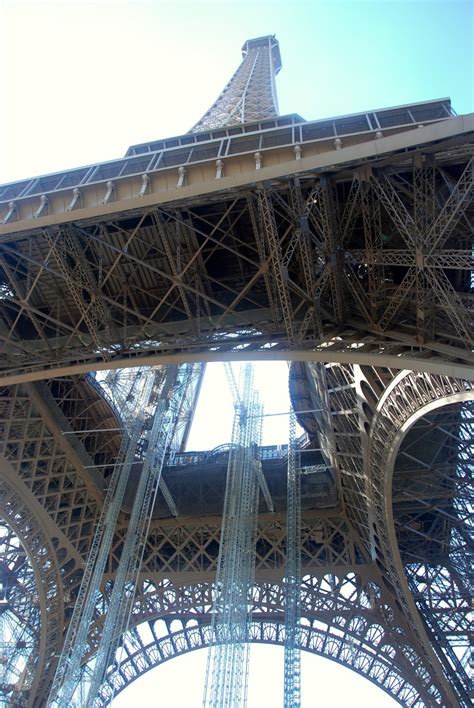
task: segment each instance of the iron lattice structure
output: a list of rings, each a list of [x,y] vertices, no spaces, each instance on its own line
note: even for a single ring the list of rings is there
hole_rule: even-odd
[[[261,464],[257,454],[261,444],[263,409],[253,388],[253,366],[247,362],[241,375],[242,381],[234,402],[234,421],[232,435],[232,445],[229,455],[218,562],[214,585],[213,619],[211,624],[212,634],[212,643],[208,658],[203,704],[207,708],[231,708],[235,705],[246,705],[247,701],[249,659],[249,617],[248,607],[250,592],[254,581],[257,514],[259,490],[257,470]],[[235,382],[231,368],[228,375]]]
[[[242,48],[243,61],[213,105],[192,129],[192,133],[237,124],[243,124],[268,118],[272,118],[278,116],[278,106],[275,82],[275,77],[281,67],[281,61],[278,43],[274,36],[267,36],[246,41]]]
[[[1,537],[1,612],[18,616],[21,636],[2,629],[11,660],[0,665],[4,703],[40,707],[49,693],[100,513],[125,431],[121,412],[111,397],[113,369],[230,358],[291,358],[290,387],[295,411],[307,432],[311,451],[301,450],[301,587],[293,647],[329,657],[368,677],[405,706],[468,705],[467,666],[469,628],[470,474],[473,466],[472,295],[473,116],[455,116],[447,99],[313,122],[277,114],[273,84],[280,58],[274,37],[247,41],[242,66],[195,133],[130,148],[123,159],[0,187],[0,511],[6,525]],[[99,694],[104,702],[152,666],[211,643],[212,588],[217,566],[228,449],[206,454],[177,453],[164,463],[163,477],[169,497],[159,490],[141,561],[130,627],[122,642],[120,671],[109,665]],[[287,449],[261,450],[262,471],[271,499],[259,503],[250,638],[256,642],[285,643],[286,483]],[[97,653],[123,549],[135,492],[133,484],[126,488],[87,641],[85,664]],[[111,370],[104,384],[89,372]],[[122,390],[129,374],[117,374]]]

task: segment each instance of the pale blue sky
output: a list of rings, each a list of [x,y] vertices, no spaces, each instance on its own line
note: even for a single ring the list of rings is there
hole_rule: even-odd
[[[254,36],[275,33],[280,42],[283,64],[277,83],[281,113],[297,112],[307,120],[448,96],[459,114],[474,110],[473,3],[465,0],[293,0],[164,1],[160,0],[0,0],[0,104],[0,183],[122,156],[130,144],[186,132],[211,104],[238,65],[243,41]]]
[[[283,65],[277,83],[281,113],[298,113],[308,120],[449,96],[458,114],[474,110],[474,3],[461,0],[293,0],[222,0],[218,1],[94,0],[0,0],[0,183],[122,156],[129,145],[186,132],[214,100],[240,62],[240,47],[247,38],[275,33],[280,43]],[[200,705],[202,690],[201,660],[196,653],[161,668],[150,684],[143,679],[122,696],[120,706],[140,704],[189,708]],[[325,663],[310,657],[305,663],[303,706],[388,705],[393,701],[364,681],[360,684],[348,670],[330,671]],[[282,690],[277,667],[281,667],[281,652],[274,650],[258,663],[256,673]],[[249,708],[279,705],[279,699],[271,699],[264,688],[265,697],[251,697]],[[176,684],[190,686],[192,698],[176,697]],[[347,693],[336,698],[330,691],[335,684]],[[282,375],[282,398],[287,383]]]

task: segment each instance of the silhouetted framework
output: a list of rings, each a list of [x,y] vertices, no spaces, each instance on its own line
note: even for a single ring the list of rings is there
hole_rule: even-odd
[[[298,450],[301,511],[299,604],[289,636],[287,590],[287,485],[288,446],[261,448],[254,580],[251,584],[247,632],[252,641],[280,644],[326,656],[369,678],[405,706],[469,706],[468,678],[474,401],[472,340],[474,115],[455,116],[449,98],[309,122],[296,115],[278,116],[274,85],[280,62],[277,39],[266,36],[245,42],[243,63],[211,109],[189,134],[131,147],[122,159],[0,186],[0,592],[0,696],[5,705],[40,708],[49,695],[68,630],[77,620],[76,604],[94,536],[130,426],[121,401],[133,408],[134,382],[148,365],[179,368],[193,363],[189,392],[180,406],[177,442],[165,458],[138,569],[136,588],[127,585],[131,621],[105,665],[97,701],[103,704],[143,673],[173,657],[215,642],[211,618],[230,447],[195,453],[183,449],[206,360],[289,358],[291,402],[306,435]],[[105,561],[80,663],[83,683],[90,681],[117,585],[151,426],[138,445]]]

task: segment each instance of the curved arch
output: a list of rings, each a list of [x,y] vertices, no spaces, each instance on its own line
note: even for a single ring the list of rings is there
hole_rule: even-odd
[[[394,670],[390,654],[373,653],[356,638],[350,643],[335,634],[329,637],[323,629],[301,625],[297,638],[299,648],[311,654],[330,659],[369,680],[403,705],[415,706],[423,704],[417,690]],[[108,673],[106,682],[102,688],[101,697],[104,702],[115,696],[144,674],[174,658],[202,648],[207,648],[213,645],[210,624],[204,624],[180,629],[138,648],[134,653],[127,656],[120,666],[120,671],[115,670]],[[267,619],[253,620],[249,629],[251,643],[284,646],[284,620],[276,621]]]
[[[0,694],[4,699],[13,695],[25,697],[22,691],[24,669],[33,653],[37,652],[40,626],[40,610],[38,604],[37,576],[29,560],[28,555],[18,536],[8,523],[0,516]]]
[[[302,616],[299,635],[301,649],[331,658],[367,677],[405,705],[429,705],[427,687],[430,677],[410,643],[407,631],[398,625],[396,612],[391,607],[389,593],[374,579],[373,567],[362,566],[350,571],[342,569],[319,576],[305,575],[302,582],[301,595]],[[178,654],[212,644],[210,625],[213,594],[211,583],[201,583],[191,586],[174,585],[169,579],[154,584],[148,580],[142,587],[133,612],[135,626],[124,636],[121,648],[114,659],[121,662],[119,672],[110,667],[101,694],[105,701],[114,690],[119,691],[144,672]],[[252,622],[250,634],[252,641],[280,644],[284,643],[284,587],[280,582],[256,584],[252,592]],[[411,652],[415,659],[407,662],[407,654]]]
[[[474,378],[473,367],[467,363],[460,364],[436,358],[430,359],[408,355],[401,357],[399,353],[394,354],[357,351],[350,344],[347,350],[343,351],[324,345],[319,349],[287,350],[283,349],[251,350],[250,361],[293,361],[313,363],[337,363],[341,364],[392,368],[399,370],[401,365],[415,371],[457,377]],[[95,360],[90,362],[64,366],[52,365],[48,368],[28,370],[25,366],[20,373],[0,375],[0,384],[3,386],[98,371],[188,363],[202,363],[232,361],[249,361],[249,352],[244,349],[236,351],[204,351],[197,353],[158,354],[132,355],[104,362]]]
[[[369,471],[370,477],[370,488],[379,547],[379,559],[405,613],[412,623],[423,649],[427,665],[437,678],[447,701],[455,704],[458,699],[453,691],[451,675],[448,681],[442,667],[444,657],[434,650],[410,590],[397,542],[392,500],[392,490],[395,461],[403,439],[412,426],[426,414],[453,403],[470,400],[474,397],[472,383],[462,380],[405,370],[398,375],[379,403],[378,409],[371,426]]]
[[[73,432],[80,436],[81,443],[93,462],[101,469],[105,468],[107,464],[112,466],[119,452],[122,440],[122,419],[119,412],[105,389],[90,375],[48,380],[45,390],[52,397]],[[85,435],[83,431],[89,431]]]
[[[64,610],[62,596],[62,588],[60,571],[56,559],[56,555],[48,534],[21,496],[8,482],[3,475],[0,475],[0,514],[18,537],[26,552],[34,573],[40,614],[39,640],[38,649],[31,657],[36,660],[32,665],[27,665],[25,683],[29,698],[28,705],[35,705],[35,698],[41,694],[41,687],[45,682],[61,643]]]
[[[457,705],[458,700],[448,678],[452,672],[445,672],[433,649],[406,582],[402,563],[396,566],[394,555],[399,551],[394,527],[389,525],[385,507],[391,511],[391,494],[387,495],[387,485],[391,485],[391,479],[387,480],[387,458],[391,444],[408,419],[424,406],[442,405],[444,396],[469,397],[472,384],[463,380],[424,372],[402,371],[374,371],[374,380],[379,382],[378,391],[379,401],[373,415],[371,425],[361,426],[367,420],[362,407],[363,392],[358,390],[358,367],[334,365],[325,369],[309,368],[315,382],[315,408],[329,396],[329,404],[321,406],[339,415],[324,426],[330,432],[337,429],[338,436],[335,446],[336,453],[342,452],[337,464],[343,483],[343,499],[348,517],[356,529],[367,551],[377,564],[385,588],[392,597],[399,618],[404,616],[416,653],[416,662],[423,667],[420,690],[427,690],[427,705],[443,703]],[[370,379],[370,371],[363,371],[364,376]]]

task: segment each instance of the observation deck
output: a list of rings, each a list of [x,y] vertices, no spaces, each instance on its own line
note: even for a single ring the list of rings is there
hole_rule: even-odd
[[[221,127],[131,146],[123,158],[0,185],[0,235],[87,218],[99,212],[104,215],[180,199],[196,191],[189,188],[199,185],[199,193],[208,193],[254,181],[260,176],[255,171],[254,153],[260,152],[264,154],[263,164],[277,174],[286,174],[277,165],[294,161],[289,170],[296,174],[307,169],[307,158],[319,156],[322,166],[325,162],[323,155],[330,152],[329,165],[336,162],[347,153],[334,153],[334,139],[344,140],[344,147],[352,147],[376,139],[366,156],[375,157],[384,145],[383,139],[421,127],[455,118],[450,98],[436,100],[305,122],[299,115],[278,116],[256,122]],[[225,160],[225,173],[216,178],[215,160]],[[179,168],[186,168],[186,183],[179,184]],[[294,151],[296,146],[300,147],[305,160],[296,161]],[[417,137],[420,143],[424,137],[421,130]],[[113,180],[113,189],[107,184]],[[405,148],[401,140],[399,149]]]

